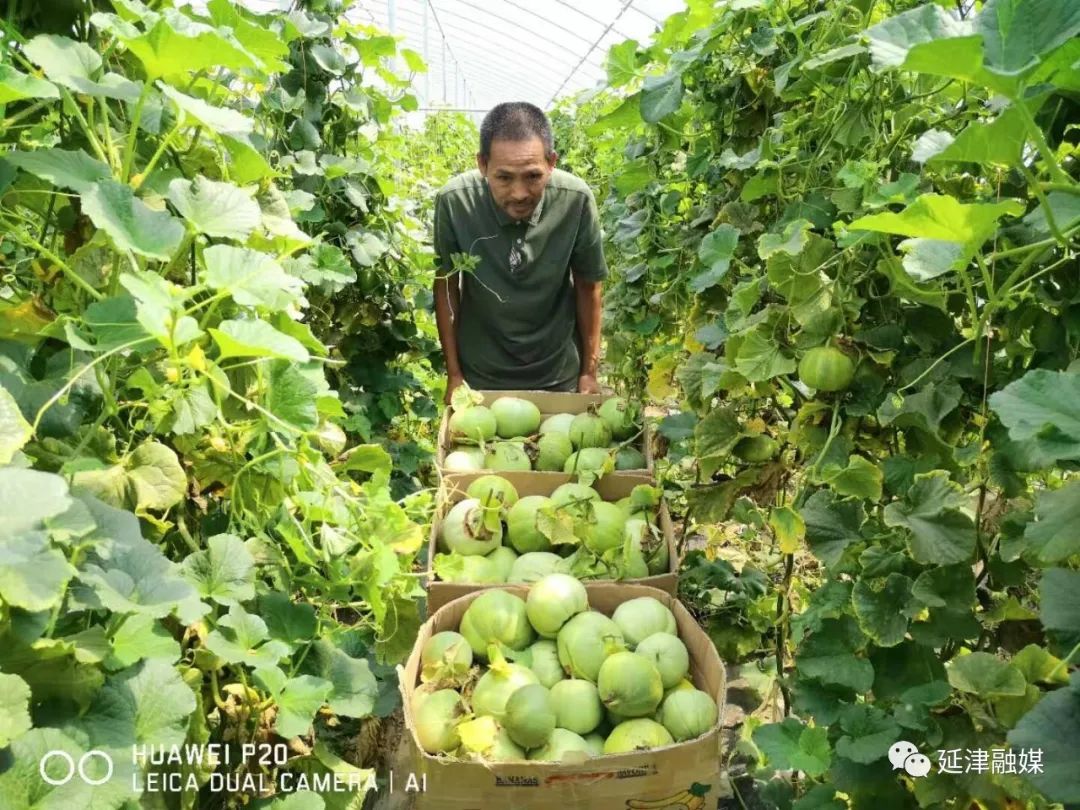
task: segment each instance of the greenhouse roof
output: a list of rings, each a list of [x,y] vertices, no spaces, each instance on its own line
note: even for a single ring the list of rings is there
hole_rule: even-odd
[[[357,22],[373,24],[405,39],[403,45],[423,55],[430,69],[415,81],[422,110],[448,107],[469,112],[478,117],[500,101],[527,100],[547,110],[556,99],[594,86],[605,77],[604,63],[609,47],[628,38],[646,42],[666,16],[684,9],[684,0],[593,0],[574,2],[556,0],[354,0],[349,15]],[[291,0],[242,0],[242,5],[260,11],[290,8]]]

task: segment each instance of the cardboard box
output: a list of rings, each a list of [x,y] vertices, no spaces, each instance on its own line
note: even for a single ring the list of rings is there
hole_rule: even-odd
[[[591,608],[610,615],[620,603],[641,596],[651,596],[668,605],[676,617],[678,633],[690,652],[690,677],[698,688],[713,696],[719,709],[717,725],[700,738],[652,750],[591,758],[579,763],[531,762],[495,763],[472,762],[428,754],[419,747],[410,702],[419,680],[420,658],[424,643],[436,632],[458,629],[462,615],[479,592],[454,600],[433,615],[420,629],[415,647],[404,667],[398,666],[399,684],[403,700],[405,722],[416,774],[426,777],[426,791],[416,795],[419,810],[491,810],[496,807],[517,810],[631,810],[660,807],[682,807],[691,810],[716,806],[722,758],[720,724],[723,715],[726,686],[726,672],[711,641],[688,611],[670,594],[640,585],[585,583]],[[498,586],[524,597],[528,593],[525,586]]]
[[[489,404],[496,399],[503,396],[512,396],[521,398],[536,404],[540,410],[543,419],[558,413],[582,413],[591,405],[598,405],[611,396],[607,395],[596,395],[561,392],[507,390],[503,391],[482,390],[477,392],[484,396],[484,403]],[[612,474],[651,478],[653,467],[651,432],[647,420],[643,425],[642,441],[638,446],[645,458],[645,469],[619,471]],[[440,426],[436,459],[436,466],[441,476],[446,474],[443,468],[444,460],[451,446],[449,424],[452,408],[445,408]],[[561,473],[539,472],[533,474],[544,476],[561,475]]]
[[[464,499],[467,488],[474,480],[489,473],[457,473],[444,476],[436,499],[436,511],[433,518],[429,540],[427,573],[426,578],[429,614],[451,601],[474,591],[496,586],[480,584],[452,583],[436,580],[433,568],[433,559],[438,550],[438,535],[443,516],[457,502]],[[673,594],[677,593],[677,574],[680,562],[676,549],[673,526],[666,505],[662,500],[658,517],[658,524],[668,546],[669,568],[666,573],[621,582],[642,584]],[[574,480],[573,476],[561,473],[543,473],[496,473],[514,485],[520,497],[528,495],[550,495],[559,485]],[[594,486],[604,500],[613,502],[629,495],[634,487],[649,482],[639,477],[608,475],[598,480]],[[609,582],[612,580],[589,580],[597,582]]]

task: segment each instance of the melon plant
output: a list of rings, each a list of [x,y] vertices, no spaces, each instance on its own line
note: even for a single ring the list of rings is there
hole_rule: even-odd
[[[1016,0],[938,5],[920,0],[855,6],[829,0],[806,10],[790,3],[717,4],[706,14],[670,18],[650,40],[620,42],[609,50],[607,86],[554,115],[559,155],[607,195],[600,207],[611,274],[605,282],[604,361],[609,386],[646,395],[664,410],[655,430],[672,509],[707,546],[683,555],[679,592],[727,660],[774,675],[778,691],[757,710],[775,713],[749,735],[765,767],[738,786],[746,806],[840,801],[855,808],[936,804],[1050,807],[1077,801],[1080,785],[1069,740],[1080,738],[1075,689],[1069,687],[1080,626],[1067,606],[1080,583],[1068,513],[1078,497],[1071,450],[1080,348],[1076,270],[1078,176],[1068,127],[1076,116],[1070,75],[1080,24],[1071,4]],[[938,764],[939,750],[1032,749],[1059,769],[980,780]],[[872,774],[900,738],[929,757],[932,778],[876,779]],[[693,712],[678,737],[693,736],[699,723]],[[1023,100],[1045,93],[1040,109],[1029,114]],[[1043,37],[1015,37],[1036,28],[1056,33]],[[1003,186],[1002,165],[1017,173]],[[1018,620],[1031,630],[1016,642]],[[968,52],[979,70],[963,67]]]
[[[399,45],[344,17],[335,3],[306,4],[286,14],[262,14],[250,4],[150,2],[18,3],[6,9],[0,88],[0,230],[3,234],[0,316],[0,646],[1,806],[106,807],[138,804],[146,767],[114,756],[141,743],[229,745],[252,737],[308,740],[282,754],[291,770],[321,768],[311,750],[336,760],[348,749],[327,728],[366,723],[393,664],[401,662],[416,640],[413,604],[419,589],[412,569],[427,516],[402,499],[417,486],[399,461],[421,463],[433,438],[401,429],[433,417],[433,395],[410,382],[426,363],[425,306],[398,290],[396,257],[420,255],[424,237],[383,188],[417,200],[421,185],[397,166],[407,140],[397,127],[410,102],[394,73]],[[453,749],[461,704],[453,693],[424,700],[418,727],[427,750]],[[235,785],[248,773],[240,757],[197,770],[189,804],[210,776]],[[63,785],[63,760],[45,764],[55,784],[40,779],[41,753],[61,749],[87,770]],[[113,751],[117,772],[109,780],[96,751]],[[225,788],[215,802],[244,803],[242,792]]]

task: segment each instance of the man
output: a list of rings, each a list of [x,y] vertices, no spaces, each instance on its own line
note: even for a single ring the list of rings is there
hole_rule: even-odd
[[[528,103],[503,103],[492,109],[482,121],[477,169],[456,176],[437,194],[434,215],[434,245],[438,270],[434,288],[436,320],[447,369],[446,402],[463,380],[476,389],[528,389],[600,393],[597,381],[601,319],[601,282],[607,274],[596,202],[587,184],[556,166],[550,123],[540,109]]]

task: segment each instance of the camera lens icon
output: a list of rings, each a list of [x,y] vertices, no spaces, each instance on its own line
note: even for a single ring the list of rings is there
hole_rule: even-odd
[[[106,783],[112,778],[114,771],[114,764],[110,755],[104,751],[96,750],[87,751],[79,758],[77,763],[72,755],[65,751],[57,749],[45,753],[39,762],[39,774],[44,782],[53,786],[62,786],[71,781],[77,773],[83,783],[92,786],[98,786]],[[94,777],[93,772],[101,770],[99,768],[89,769],[88,767],[95,759],[99,759],[105,764],[103,775]],[[58,767],[49,767],[50,762],[64,763]]]

